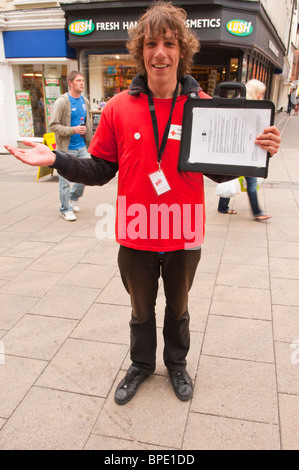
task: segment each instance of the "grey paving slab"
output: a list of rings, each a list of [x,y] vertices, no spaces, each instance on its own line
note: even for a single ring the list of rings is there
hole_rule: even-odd
[[[29,266],[34,260],[34,258],[17,258],[4,255],[0,257],[0,279],[5,280],[10,280],[23,271],[23,269]]]
[[[220,357],[202,356],[200,362],[198,374],[196,380],[194,397],[191,406],[192,411],[196,412],[240,419],[274,424],[278,424],[278,414],[275,369],[274,364],[270,364],[237,359],[229,359],[225,357]]]
[[[127,328],[128,322],[131,315],[131,307],[123,305],[115,305],[99,303],[94,303],[72,333],[71,337],[95,341],[112,342],[115,344],[129,344],[129,332]]]
[[[22,357],[12,356],[5,353],[5,363],[0,366],[0,378],[1,382],[0,393],[0,418],[9,418],[29,391],[40,374],[47,365],[47,362],[33,359],[29,359]]]
[[[35,384],[47,388],[74,392],[80,394],[102,397],[107,397],[113,383],[125,356],[128,350],[128,346],[123,345],[68,338],[65,342],[42,375],[41,375]]]
[[[33,307],[37,300],[37,298],[28,296],[24,296],[15,294],[0,294],[0,303],[1,307],[0,322],[0,329],[9,330],[27,313],[29,309]]]
[[[216,416],[196,413],[190,413],[189,416],[183,446],[184,450],[256,450],[280,450],[280,438],[278,425],[268,424]]]
[[[299,437],[297,428],[298,426],[299,404],[299,399],[298,395],[279,394],[279,399],[281,422],[281,432],[282,450],[298,450],[299,446]]]
[[[207,326],[202,353],[207,355],[230,358],[235,358],[259,362],[265,362],[274,363],[273,339],[272,334],[272,325],[270,321],[266,321],[253,319],[214,315],[210,315]]]
[[[45,360],[51,360],[55,354],[64,342],[76,325],[76,321],[54,317],[50,317],[26,314],[2,339],[5,346],[5,354]]]
[[[286,306],[278,305],[273,305],[273,321],[274,341],[280,341],[285,342],[291,344],[298,339],[299,325],[299,306],[290,307]]]
[[[180,448],[182,443],[187,415],[188,417],[189,404],[178,401],[171,388],[170,379],[156,375],[152,375],[141,384],[134,398],[134,402],[130,402],[125,406],[118,406],[114,402],[112,393],[109,395],[93,429],[93,433],[113,437],[117,437],[123,439],[137,440],[143,443],[165,447],[169,447]],[[165,395],[167,395],[167,406],[165,406]],[[120,375],[117,379],[117,381],[121,379]]]
[[[286,393],[295,395],[299,395],[299,350],[293,349],[289,343],[277,342],[275,343],[276,365],[277,375],[278,391],[282,393]]]
[[[108,283],[111,277],[114,276],[117,271],[117,267],[108,265],[104,267],[98,265],[83,263],[78,263],[60,280],[61,284],[65,285],[81,287],[104,288]]]
[[[37,300],[35,304],[29,309],[29,313],[41,315],[81,320],[99,294],[100,289],[94,289],[94,288],[66,286],[64,285],[56,284],[50,288],[44,296]]]
[[[0,435],[0,450],[63,450],[82,449],[90,433],[95,420],[103,404],[103,399],[79,394],[70,393],[37,387],[33,387],[28,393],[8,422],[4,425]]]
[[[91,434],[84,448],[86,450],[92,451],[93,450],[112,451],[116,449],[119,451],[123,450],[126,451],[145,451],[143,450],[152,451],[160,451],[166,449],[163,447],[146,444],[133,440],[112,438],[95,434]],[[112,457],[110,453],[108,459]],[[174,449],[168,449],[171,450],[176,450]]]
[[[248,318],[252,318],[264,320],[271,320],[271,294],[269,289],[263,289],[247,287],[231,286],[216,286],[214,292],[210,310],[211,314],[225,315],[231,317]]]
[[[236,264],[235,258],[230,264],[224,263],[220,265],[217,280],[217,285],[235,286],[242,287],[260,288],[265,289],[269,289],[269,273],[268,266],[245,265],[241,264]]]
[[[55,273],[44,271],[37,271],[26,269],[10,280],[5,283],[2,288],[1,293],[8,294],[14,294],[18,293],[20,295],[35,297],[41,297],[47,293],[48,289],[61,279],[64,273]]]

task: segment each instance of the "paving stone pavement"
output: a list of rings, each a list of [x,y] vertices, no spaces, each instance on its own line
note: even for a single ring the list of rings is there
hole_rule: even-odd
[[[162,358],[162,329],[164,300],[161,286],[157,303],[158,338],[157,367],[155,373],[142,384],[133,400],[122,408],[113,402],[114,389],[129,365],[129,322],[131,310],[128,296],[122,285],[117,266],[118,245],[112,240],[98,240],[94,231],[99,230],[102,211],[106,207],[112,218],[116,195],[116,179],[103,187],[87,187],[80,203],[81,209],[76,222],[68,223],[58,213],[58,174],[36,181],[37,169],[22,164],[9,155],[0,156],[0,449],[73,449],[136,450],[267,449],[299,449],[299,118],[282,113],[276,116],[276,123],[283,133],[280,154],[271,159],[268,179],[263,182],[259,194],[260,204],[273,217],[266,222],[257,222],[252,218],[246,192],[231,201],[238,215],[224,215],[217,212],[216,184],[206,178],[207,231],[202,257],[190,296],[191,332],[191,348],[188,358],[188,369],[195,386],[193,399],[185,404],[175,397]]]

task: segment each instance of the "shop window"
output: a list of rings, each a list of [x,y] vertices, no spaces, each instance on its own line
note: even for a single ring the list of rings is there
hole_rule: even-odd
[[[34,65],[24,65],[14,66],[14,84],[15,88],[17,112],[19,123],[19,131],[21,137],[42,137],[47,131],[52,109],[57,98],[67,90],[66,81],[66,66],[61,66],[36,64]]]
[[[43,76],[41,72],[36,72],[24,70],[21,74],[21,85],[22,91],[29,91],[28,102],[29,107],[27,108],[28,114],[29,119],[30,117],[30,104],[33,122],[33,135],[37,137],[42,136],[46,131],[45,106],[43,88]]]
[[[244,55],[242,62],[242,67],[241,82],[245,84],[247,80],[248,66],[248,59],[246,55]]]
[[[264,83],[265,83],[265,67],[266,66],[262,65],[261,70],[261,76],[260,80]]]
[[[259,63],[258,65],[257,63],[256,74],[255,78],[259,80],[260,80],[260,71],[261,67]]]
[[[113,54],[105,54],[94,51],[83,51],[80,60],[81,63],[80,68],[86,79],[86,92],[91,104],[92,111],[101,110],[109,99],[115,95],[128,88],[133,78],[136,74],[136,70],[132,58],[127,54],[121,54],[116,52]]]
[[[230,63],[229,80],[232,81],[238,81],[239,63],[239,62],[238,58],[232,58],[230,59]]]
[[[256,62],[254,62],[253,67],[252,73],[252,77],[250,77],[254,79],[256,78],[256,74],[257,66]]]
[[[263,81],[266,86],[268,86],[268,72],[267,68],[265,68],[265,72],[264,79]],[[267,95],[267,90],[266,93]]]
[[[225,68],[208,67],[194,66],[192,69],[191,74],[199,83],[204,92],[205,92],[211,96],[213,96],[217,84],[225,80],[225,75],[226,71]]]
[[[253,68],[253,60],[251,56],[249,59],[248,66],[248,68],[247,81],[251,79],[252,78]]]

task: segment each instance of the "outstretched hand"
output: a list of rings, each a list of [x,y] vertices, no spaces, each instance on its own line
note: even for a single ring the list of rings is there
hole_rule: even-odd
[[[54,164],[56,157],[54,153],[50,149],[50,148],[43,144],[39,144],[28,140],[24,140],[23,144],[33,148],[29,149],[16,148],[8,145],[4,146],[9,152],[19,160],[28,165],[35,166],[50,166]]]
[[[270,153],[270,156],[272,156],[278,152],[281,140],[280,135],[280,131],[274,126],[270,126],[264,130],[262,135],[257,136],[255,142],[257,144],[263,149]]]

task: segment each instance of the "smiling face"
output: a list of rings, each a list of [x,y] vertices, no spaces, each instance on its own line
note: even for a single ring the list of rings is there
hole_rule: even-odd
[[[155,91],[161,91],[166,92],[171,96],[176,86],[177,80],[177,72],[180,59],[183,57],[180,51],[179,43],[173,32],[168,29],[164,34],[160,33],[157,37],[152,37],[149,32],[145,34],[143,49],[143,58],[144,64],[147,74],[148,85],[155,97]]]

